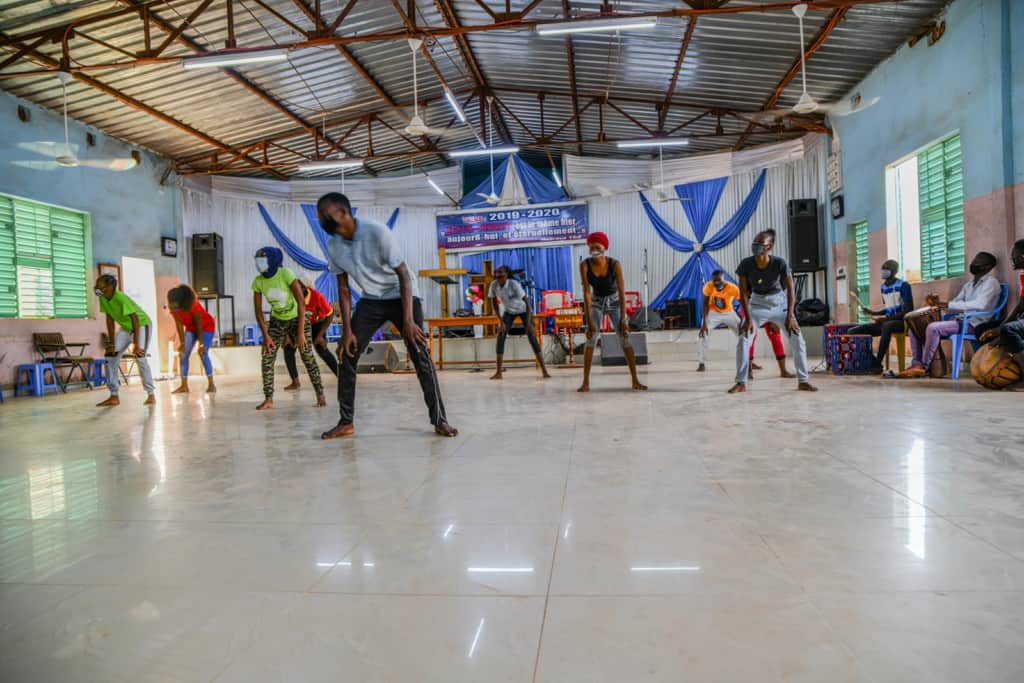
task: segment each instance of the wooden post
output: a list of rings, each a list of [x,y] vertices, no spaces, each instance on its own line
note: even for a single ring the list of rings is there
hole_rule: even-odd
[[[441,307],[442,317],[446,318],[449,317],[449,300],[447,288],[447,284],[441,282],[440,286],[441,292]],[[438,250],[439,268],[443,270],[447,269],[446,256],[446,249],[443,247],[439,247]]]

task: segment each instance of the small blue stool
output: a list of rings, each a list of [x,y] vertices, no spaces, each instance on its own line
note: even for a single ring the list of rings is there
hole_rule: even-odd
[[[108,359],[102,358],[100,359],[94,359],[91,364],[88,375],[88,380],[92,387],[104,386],[107,382],[107,373],[109,366]]]
[[[262,336],[257,325],[250,325],[243,325],[242,342],[242,346],[259,346],[262,342]]]
[[[15,389],[15,397],[23,391],[27,391],[34,396],[44,396],[47,389],[51,389],[59,393],[60,389],[57,383],[55,368],[51,363],[37,363],[35,364],[22,364],[17,367],[17,377]],[[50,382],[46,381],[45,374],[48,370],[50,374]],[[22,379],[23,375],[26,379],[23,383]]]

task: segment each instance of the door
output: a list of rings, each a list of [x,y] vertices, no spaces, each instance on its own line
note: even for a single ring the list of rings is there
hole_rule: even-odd
[[[160,336],[158,327],[161,321],[157,304],[157,296],[154,264],[152,260],[129,257],[122,257],[121,263],[122,271],[122,290],[142,308],[152,322],[151,337],[148,350],[150,357],[150,365],[154,370],[154,375],[162,374],[158,371],[164,367],[164,352],[159,342]]]

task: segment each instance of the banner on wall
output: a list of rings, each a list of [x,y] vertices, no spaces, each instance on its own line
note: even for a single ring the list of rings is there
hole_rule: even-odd
[[[589,231],[587,206],[585,202],[566,203],[512,207],[498,207],[447,214],[441,214],[436,217],[438,247],[452,250],[459,249],[545,243],[557,243],[585,241]]]

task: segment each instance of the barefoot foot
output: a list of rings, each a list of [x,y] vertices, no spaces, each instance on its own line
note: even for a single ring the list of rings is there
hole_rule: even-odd
[[[798,384],[798,390],[801,391],[815,392],[819,390],[808,382],[802,382]]]
[[[258,406],[257,406],[256,410],[260,411],[272,409],[273,407],[273,399],[268,397]]]
[[[632,391],[647,391],[648,387],[635,379],[632,384]]]
[[[580,393],[588,393],[590,390],[589,384],[587,383],[582,384],[577,391]]]
[[[97,404],[96,403],[96,407],[112,407],[120,405],[119,396],[110,396],[109,398]]]
[[[542,373],[542,377],[543,379],[547,379],[551,378],[551,377],[550,373],[545,370]]]
[[[440,422],[434,426],[435,433],[441,436],[448,437],[454,437],[458,435],[458,430],[446,422]]]
[[[216,393],[217,389],[214,383],[210,382],[208,385],[207,393]]]
[[[288,385],[283,389],[286,391],[294,391],[299,390],[301,386],[299,380],[295,379]]]
[[[706,367],[704,363],[700,363],[695,371],[700,372],[704,372],[706,371]]]
[[[324,394],[317,394],[317,400],[316,407],[325,407],[327,404]]]
[[[155,394],[149,394],[143,404],[145,406],[149,406],[156,404]]]
[[[335,427],[321,434],[321,439],[326,440],[350,436],[354,435],[355,431],[353,424],[339,422]]]
[[[171,392],[172,394],[189,393],[189,388],[186,383],[182,383],[181,385]]]
[[[728,390],[728,394],[741,393],[745,393],[747,390],[746,385],[738,383]]]
[[[783,370],[781,371],[780,372],[780,377],[789,379],[791,378],[795,378],[796,376],[795,374],[787,370]]]
[[[762,370],[762,366],[761,366],[755,362],[751,362],[750,365],[750,369],[755,370]]]
[[[492,380],[500,380],[504,377],[503,376],[501,372],[497,372],[488,379]]]

